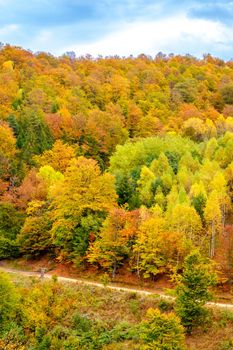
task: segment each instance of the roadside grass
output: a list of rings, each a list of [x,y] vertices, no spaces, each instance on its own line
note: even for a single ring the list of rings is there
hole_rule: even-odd
[[[16,286],[25,294],[36,293],[41,287],[45,292],[45,296],[44,305],[49,309],[51,294],[46,301],[46,294],[50,285],[55,284],[57,287],[52,307],[55,311],[49,311],[50,317],[54,317],[60,313],[59,308],[63,309],[62,312],[65,316],[58,320],[51,319],[56,327],[60,327],[68,329],[71,327],[71,320],[75,320],[77,326],[84,330],[89,327],[89,323],[97,325],[100,329],[104,329],[103,335],[101,335],[103,342],[103,350],[140,350],[140,343],[138,339],[124,339],[126,330],[132,330],[132,338],[139,336],[136,330],[140,322],[144,319],[146,312],[149,308],[159,308],[161,312],[173,312],[174,302],[160,297],[157,295],[143,295],[133,292],[127,292],[114,290],[92,286],[81,285],[77,283],[60,283],[55,280],[48,281],[46,280],[42,281],[37,277],[29,277],[16,274],[10,274]],[[204,327],[194,330],[191,336],[186,337],[188,350],[233,350],[233,311],[225,310],[211,309],[210,312],[211,317]],[[116,340],[112,343],[108,343],[108,337]],[[32,303],[30,308],[34,308]]]

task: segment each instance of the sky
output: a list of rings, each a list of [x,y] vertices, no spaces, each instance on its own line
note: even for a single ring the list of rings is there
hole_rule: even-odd
[[[134,0],[0,0],[0,42],[19,46],[34,51],[45,51],[57,56],[61,55],[68,51],[74,51],[77,56],[89,54],[95,57],[99,55],[106,56],[113,55],[124,56],[144,54],[154,57],[158,52],[180,54],[190,54],[200,58],[205,54],[209,53],[214,56],[227,60],[233,58],[233,1],[223,0]]]

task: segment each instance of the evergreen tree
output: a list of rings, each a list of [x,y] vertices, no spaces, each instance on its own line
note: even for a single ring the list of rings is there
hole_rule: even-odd
[[[21,149],[21,157],[25,160],[30,163],[32,155],[38,155],[51,148],[53,143],[53,138],[49,128],[45,122],[43,116],[34,113],[34,112],[30,112],[20,117],[19,122],[19,129],[17,137],[17,147]]]
[[[186,258],[184,264],[184,269],[183,273],[180,277],[180,280],[176,289],[177,300],[176,301],[176,311],[182,322],[188,334],[192,333],[193,328],[201,324],[205,321],[208,312],[204,305],[213,298],[209,288],[214,285],[216,281],[216,275],[213,271],[213,266],[208,259],[201,256],[200,252],[196,250],[190,253]]]

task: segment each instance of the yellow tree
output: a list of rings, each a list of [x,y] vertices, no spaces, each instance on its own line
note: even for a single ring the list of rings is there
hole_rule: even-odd
[[[5,61],[0,69],[0,119],[6,119],[12,111],[12,106],[14,103],[15,97],[17,96],[18,88],[19,90],[18,81],[19,76],[17,73],[14,69],[14,63],[11,61]]]
[[[189,248],[189,244],[185,236],[182,232],[175,232],[167,230],[166,229],[165,219],[157,212],[153,216],[153,213],[149,218],[145,218],[141,223],[139,227],[138,232],[133,249],[133,253],[131,261],[131,265],[134,270],[136,270],[138,277],[142,274],[144,278],[154,277],[161,273],[170,273],[182,266],[183,259]]]
[[[164,273],[170,273],[176,269],[181,267],[183,259],[187,251],[189,244],[184,233],[167,230],[166,222],[161,209],[157,204],[149,210],[145,208],[140,208],[140,219],[136,237],[132,252],[131,263],[132,269],[136,270],[138,277],[141,275],[146,278],[152,277],[153,279],[157,274]]]
[[[185,203],[180,203],[182,204],[177,204],[172,210],[171,212],[167,213],[167,229],[177,232],[181,232],[185,234],[187,238],[191,240],[194,244],[195,243],[200,239],[200,235],[202,231],[202,225],[200,217],[194,208]]]
[[[34,157],[36,161],[36,163],[40,165],[41,166],[49,165],[53,167],[54,169],[63,173],[66,169],[70,163],[71,159],[75,158],[75,147],[64,144],[61,140],[57,140],[54,144],[52,149],[50,150],[45,151],[42,155]]]
[[[209,140],[212,137],[216,137],[217,135],[217,130],[215,125],[212,120],[211,120],[207,118],[205,123],[206,135],[206,136]]]
[[[12,130],[8,125],[6,122],[1,121],[0,124],[0,154],[3,156],[11,158],[15,155],[16,151],[15,145],[16,147],[16,141]]]
[[[211,182],[210,186],[212,190],[212,191],[216,191],[217,194],[221,212],[222,230],[222,234],[224,231],[226,216],[227,211],[231,208],[231,203],[230,198],[228,194],[227,182],[223,173],[222,172],[218,172],[215,176]]]
[[[170,212],[179,201],[179,199],[178,201],[179,195],[176,183],[174,183],[171,189],[171,190],[167,196],[167,213]]]
[[[161,186],[158,186],[154,197],[155,203],[156,203],[164,210],[166,206],[166,198],[162,191],[162,190]]]
[[[138,185],[137,189],[139,193],[139,196],[141,203],[149,207],[150,206],[152,205],[154,195],[153,194],[152,188],[154,181],[155,183],[156,178],[154,174],[147,166],[143,166],[141,170],[140,177],[138,181],[137,180],[137,185]]]
[[[173,175],[173,172],[168,160],[168,159],[164,153],[163,152],[159,155],[158,159],[153,160],[150,166],[150,170],[153,171],[156,176],[159,177],[163,176],[164,173],[171,173],[169,174]]]
[[[227,181],[229,188],[229,190],[231,198],[233,197],[233,161],[232,161],[225,170],[225,177]]]
[[[207,225],[209,236],[210,236],[209,253],[210,258],[213,258],[215,253],[216,240],[216,236],[219,231],[221,227],[222,218],[221,213],[221,208],[218,194],[216,190],[215,190],[210,193],[210,194],[206,202],[206,206],[204,210],[204,217]]]
[[[190,118],[184,122],[183,127],[183,133],[186,137],[187,136],[196,141],[200,141],[204,140],[207,132],[205,123],[201,119],[197,118]]]
[[[206,158],[210,160],[213,159],[215,152],[218,146],[218,144],[216,138],[211,138],[207,143],[205,147],[204,155],[205,157]]]
[[[11,173],[12,163],[15,157],[16,153],[16,140],[13,134],[12,130],[8,125],[7,123],[3,122],[0,121],[0,195],[1,193],[1,187],[6,188],[11,178]],[[6,186],[3,185],[5,184]]]
[[[91,159],[80,157],[72,161],[70,167],[66,170],[64,180],[56,186],[56,184],[51,192],[52,203],[51,201],[51,217],[53,222],[51,231],[55,244],[61,247],[62,252],[72,258],[77,258],[84,256],[89,244],[89,237],[92,231],[98,231],[104,219],[109,211],[115,206],[117,197],[115,192],[114,183],[114,177],[108,173],[101,174],[100,169],[96,162]]]
[[[130,253],[130,242],[132,246],[132,240],[136,233],[138,224],[138,210],[133,211],[129,212],[122,208],[113,208],[110,212],[104,223],[99,236],[96,240],[90,247],[87,256],[89,263],[96,263],[103,268],[107,269],[112,271],[112,276],[114,279],[118,266],[122,263],[124,259],[128,258]]]
[[[161,183],[160,184],[164,191],[164,192],[168,193],[169,192],[171,188],[173,183],[174,175],[173,171],[165,154],[161,152],[158,159],[153,160],[150,166],[150,170],[155,174],[157,182],[157,184]]]
[[[21,253],[30,256],[37,256],[49,252],[53,246],[50,230],[51,228],[51,222],[48,211],[48,206],[46,201],[41,201],[35,200],[30,202],[27,208],[27,217],[21,230],[17,237],[17,241],[19,245]]]
[[[203,163],[200,169],[199,176],[199,177],[203,183],[205,188],[206,188],[207,192],[209,192],[211,191],[211,187],[210,185],[212,180],[219,171],[221,170],[218,162],[216,161],[211,161],[208,159],[204,159]]]
[[[200,169],[200,163],[197,159],[192,156],[191,152],[185,152],[185,153],[181,158],[179,162],[179,169],[181,168],[185,168],[194,173]]]
[[[142,222],[139,227],[139,231],[133,248],[133,256],[132,267],[136,270],[138,277],[142,272],[143,277],[147,278],[155,276],[159,273],[161,268],[164,264],[161,256],[159,250],[159,245],[161,241],[160,233],[163,231],[165,223],[164,218],[158,216],[154,216],[156,217],[151,217]]]
[[[183,167],[179,167],[179,170],[177,175],[177,179],[180,186],[184,188],[188,193],[190,189],[193,181],[193,173],[184,166]]]
[[[173,313],[161,313],[159,310],[150,308],[147,312],[146,316],[146,320],[141,323],[141,329],[140,336],[143,341],[144,346],[143,344],[140,348],[143,350],[163,350],[167,349],[180,350],[187,350],[185,343],[184,329],[183,328],[178,317]]]

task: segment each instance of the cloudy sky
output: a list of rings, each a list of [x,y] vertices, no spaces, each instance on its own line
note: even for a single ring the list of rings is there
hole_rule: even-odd
[[[78,56],[88,54],[95,56],[118,55],[122,56],[137,55],[143,53],[154,56],[160,51],[167,53],[184,54],[188,53],[200,57],[207,52],[213,55],[227,60],[233,58],[233,1],[222,0],[93,0],[0,0],[0,42],[8,43],[36,51],[46,51],[56,55],[60,55],[67,51],[75,51]]]

